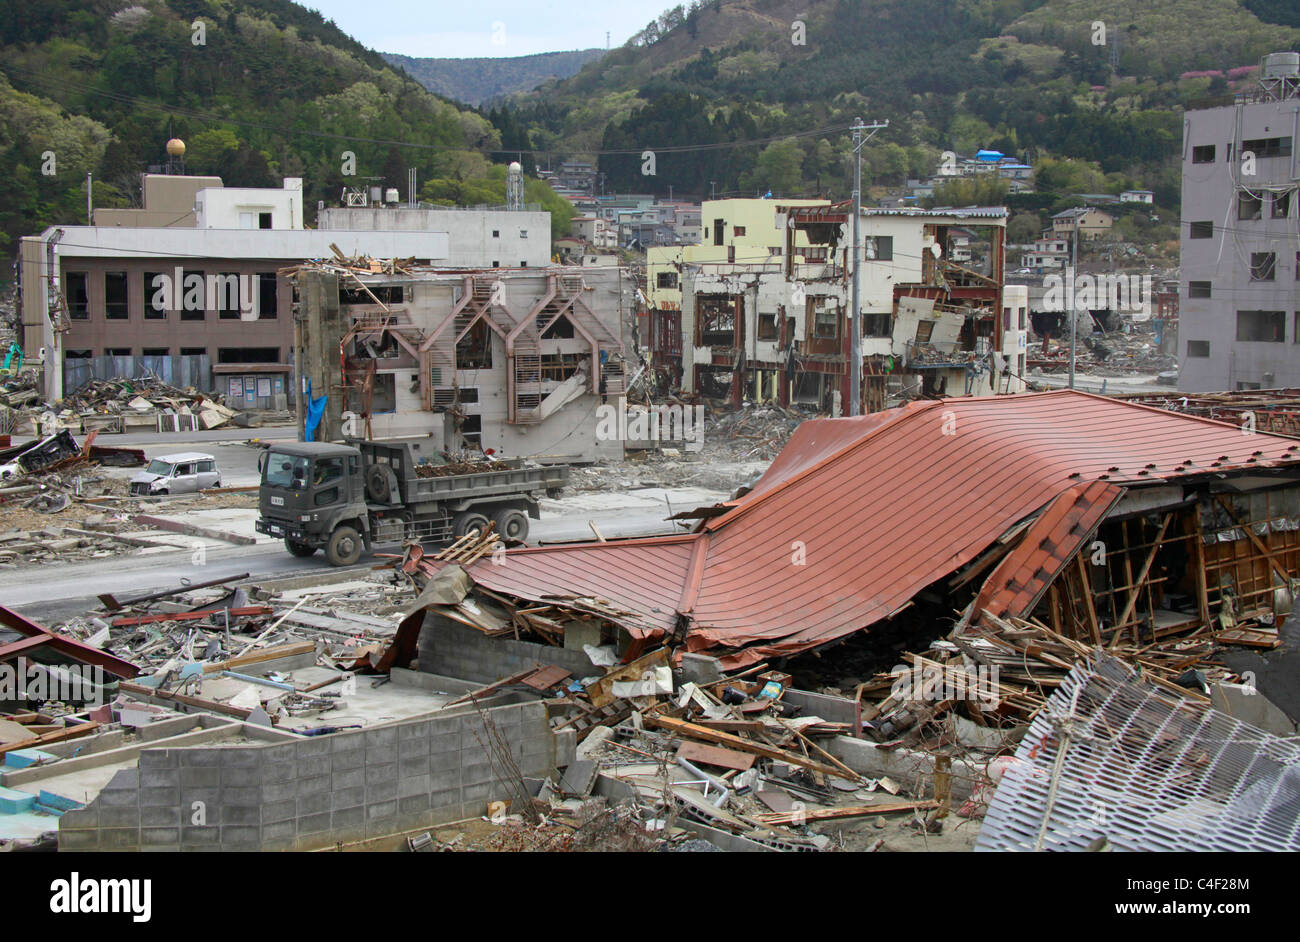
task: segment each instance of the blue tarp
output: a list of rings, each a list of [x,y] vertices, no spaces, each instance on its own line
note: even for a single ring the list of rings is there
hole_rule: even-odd
[[[324,395],[318,398],[311,398],[311,382],[309,378],[306,382],[306,395],[307,399],[306,414],[304,418],[304,440],[308,442],[314,441],[314,435],[323,415],[328,396]]]

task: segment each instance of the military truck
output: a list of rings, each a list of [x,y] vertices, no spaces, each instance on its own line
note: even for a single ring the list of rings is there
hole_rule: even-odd
[[[438,468],[439,456],[423,456],[419,442],[356,441],[349,444],[293,443],[271,445],[260,458],[259,518],[254,526],[258,532],[283,538],[288,552],[306,558],[322,548],[332,566],[352,565],[376,544],[413,541],[434,543],[454,540],[474,530],[484,531],[492,520],[503,539],[523,541],[528,535],[530,517],[538,520],[540,496],[558,496],[570,477],[568,466],[528,466],[520,459],[490,462],[488,470],[449,474]]]

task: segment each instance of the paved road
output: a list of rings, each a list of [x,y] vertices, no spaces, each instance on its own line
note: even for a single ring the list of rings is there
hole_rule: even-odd
[[[129,556],[66,564],[47,564],[39,567],[0,571],[0,602],[44,623],[55,623],[99,606],[97,595],[110,592],[123,597],[177,587],[183,578],[196,583],[249,572],[254,578],[283,576],[297,572],[324,571],[331,569],[321,553],[303,560],[289,555],[278,542],[251,546],[207,548],[203,565],[194,565],[188,550],[143,556]],[[685,529],[666,520],[664,509],[593,509],[581,506],[559,514],[543,513],[543,520],[533,521],[528,542],[537,543],[593,539],[588,522],[593,520],[606,538],[664,534]],[[364,570],[378,561],[365,556],[358,570]],[[399,547],[381,547],[379,551],[398,552]],[[725,499],[726,495],[717,494],[715,500]]]

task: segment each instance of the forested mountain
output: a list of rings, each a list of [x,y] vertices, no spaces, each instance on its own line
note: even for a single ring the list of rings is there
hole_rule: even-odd
[[[1268,52],[1300,49],[1294,4],[1273,0],[884,0],[696,0],[666,13],[622,47],[541,93],[517,96],[510,106],[536,148],[561,152],[625,151],[599,157],[607,190],[718,194],[847,195],[850,136],[844,128],[855,116],[891,122],[865,150],[867,181],[893,185],[934,172],[943,151],[969,154],[984,146],[1029,159],[1074,158],[1058,176],[1115,189],[1136,183],[1155,188],[1164,206],[1177,202],[1181,108],[1251,83],[1251,75],[1228,71],[1254,65]],[[656,150],[655,175],[643,174],[642,151]],[[671,147],[713,143],[715,150],[673,153]]]
[[[285,175],[305,178],[309,220],[319,199],[336,201],[345,183],[386,183],[406,192],[408,167],[417,167],[420,182],[446,201],[444,179],[465,183],[477,177],[482,194],[504,201],[504,175],[489,173],[489,160],[502,161],[501,135],[486,117],[434,95],[311,11],[287,0],[44,0],[40,3],[0,3],[0,249],[13,253],[16,239],[51,225],[85,223],[85,175],[92,171],[96,206],[126,206],[138,197],[138,172],[164,159],[163,145],[172,135],[186,140],[188,172],[218,174],[230,186],[278,186]],[[343,175],[348,152],[355,156],[355,175]]]
[[[573,75],[587,63],[600,58],[606,52],[600,48],[501,58],[425,58],[383,53],[384,60],[406,72],[431,91],[456,101],[478,106],[504,96],[533,90],[548,79],[562,79]]]

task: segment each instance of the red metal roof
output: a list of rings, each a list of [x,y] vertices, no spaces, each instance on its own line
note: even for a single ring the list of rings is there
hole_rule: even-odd
[[[65,635],[53,632],[13,610],[0,605],[0,623],[24,636],[24,639],[0,646],[0,660],[7,660],[30,649],[47,646],[74,660],[102,668],[106,672],[120,678],[133,678],[139,675],[139,668],[133,663]]]
[[[976,619],[985,610],[999,616],[1010,614],[1023,616],[1029,613],[1055,578],[1123,495],[1125,489],[1105,482],[1093,481],[1072,487],[1061,493],[1030,526],[1019,543],[999,562],[982,586],[974,605]]]
[[[1198,473],[1300,464],[1300,442],[1262,433],[1246,435],[1236,426],[1063,389],[1046,393],[922,402],[860,418],[808,420],[750,493],[689,535],[508,552],[504,566],[482,559],[468,570],[477,583],[498,592],[536,600],[578,596],[601,598],[637,615],[633,635],[669,631],[680,613],[689,619],[686,648],[718,654],[728,668],[793,654],[843,637],[900,611],[918,591],[974,559],[1013,524],[1032,515],[1077,484],[1106,479],[1114,485],[1149,483]]]

